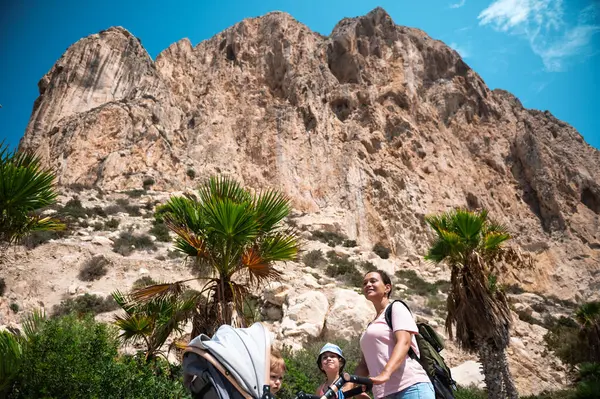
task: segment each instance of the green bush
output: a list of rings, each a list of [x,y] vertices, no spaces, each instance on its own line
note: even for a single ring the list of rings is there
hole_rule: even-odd
[[[14,313],[18,313],[20,309],[19,305],[15,302],[12,302],[9,307]]]
[[[9,397],[17,399],[24,398],[182,398],[188,397],[180,380],[180,371],[164,361],[158,361],[147,364],[139,358],[128,356],[119,356],[118,351],[119,343],[116,328],[97,322],[90,316],[80,319],[72,315],[47,320],[32,334],[24,345],[19,370]]]
[[[531,308],[535,311],[541,314],[542,313],[544,313],[548,311],[547,305],[543,303],[535,303],[531,305]]]
[[[503,291],[510,294],[515,294],[517,295],[525,293],[525,291],[522,287],[515,283],[516,284],[507,285],[503,287]]]
[[[70,233],[66,230],[60,231],[37,230],[39,231],[34,231],[25,237],[21,239],[20,243],[28,249],[33,249],[51,240],[59,239],[67,236]]]
[[[67,217],[74,218],[72,219],[84,218],[88,217],[91,212],[82,206],[81,201],[76,197],[67,202],[64,206],[58,213]]]
[[[103,208],[97,205],[92,208],[92,212],[96,215],[100,217],[107,217],[107,215]]]
[[[356,247],[358,245],[356,240],[352,240],[348,239],[343,242],[343,246],[349,248]]]
[[[130,204],[129,199],[125,198],[119,198],[114,202],[116,203],[105,208],[105,213],[109,215],[113,215],[117,213],[127,213],[131,216],[141,216],[140,207],[139,205]]]
[[[3,296],[6,291],[6,283],[4,278],[0,277],[0,296]]]
[[[143,180],[143,188],[146,190],[150,188],[151,186],[155,184],[155,180],[152,178],[147,178]]]
[[[156,200],[152,201],[148,201],[144,203],[143,208],[151,213],[148,215],[147,213],[146,217],[152,217],[154,216],[153,213],[152,213],[156,204],[160,202],[157,201]]]
[[[79,193],[83,191],[91,188],[91,186],[88,186],[81,183],[74,183],[67,186],[67,187],[73,191]]]
[[[521,399],[576,399],[575,391],[568,389],[570,390],[550,391],[545,391],[537,395],[521,396]],[[597,399],[597,396],[592,397]]]
[[[422,296],[433,296],[437,295],[439,291],[444,292],[448,292],[450,285],[449,281],[439,280],[434,283],[430,283],[421,278],[413,269],[402,269],[395,272],[395,276],[399,278],[400,282],[408,287],[407,294],[414,294]]]
[[[129,256],[134,250],[143,249],[156,250],[157,248],[151,238],[147,235],[134,235],[129,232],[121,232],[119,238],[116,239],[113,244],[113,251],[118,253],[124,256]]]
[[[540,326],[544,326],[544,322],[534,317],[523,310],[521,310],[516,312],[520,320],[530,324],[535,324]]]
[[[368,261],[364,261],[362,264],[362,266],[366,273],[372,272],[377,270],[377,268],[372,262]]]
[[[148,286],[156,284],[156,281],[154,280],[149,276],[143,276],[138,279],[134,282],[132,286],[132,290],[134,290]]]
[[[112,218],[105,222],[105,229],[110,230],[114,230],[118,228],[119,224],[120,223],[118,219]]]
[[[185,257],[185,254],[177,250],[170,250],[172,251],[167,251],[167,257],[170,259],[179,259]]]
[[[95,222],[93,225],[94,232],[95,231],[99,231],[103,230],[104,226],[105,225],[101,222]]]
[[[454,395],[455,399],[487,399],[487,395],[485,391],[481,389],[474,387],[458,387],[458,388]]]
[[[390,254],[390,249],[384,246],[380,243],[378,243],[374,245],[373,250],[380,258],[384,259],[388,259]]]
[[[337,245],[341,245],[348,238],[341,234],[335,232],[323,231],[314,231],[311,235],[312,240],[317,240],[325,243],[332,247]]]
[[[316,362],[319,351],[326,341],[317,340],[309,343],[301,350],[293,353],[286,347],[282,352],[286,366],[286,371],[281,391],[277,395],[277,399],[294,399],[299,390],[309,394],[314,394],[317,387],[325,381],[324,375],[318,368]],[[356,367],[357,363],[361,356],[358,337],[350,342],[344,341],[332,341],[340,346],[344,355],[348,362],[345,367],[346,370],[352,373]]]
[[[151,234],[156,237],[157,240],[163,242],[170,242],[171,238],[169,234],[170,231],[166,225],[162,222],[155,219],[153,222],[153,225],[149,232]]]
[[[190,168],[188,168],[186,172],[187,176],[191,179],[194,179],[196,177],[196,173],[194,169]]]
[[[575,320],[570,318],[561,316],[549,330],[544,337],[547,348],[555,353],[555,355],[568,365],[575,366],[581,363],[594,360],[590,358],[594,352],[591,347],[589,340],[582,334],[582,330]]]
[[[60,302],[60,304],[53,307],[52,314],[55,317],[61,316],[73,313],[79,315],[83,315],[89,313],[94,314],[98,314],[118,309],[118,305],[110,295],[105,298],[99,296],[85,293],[87,294],[73,298],[69,298]]]
[[[331,263],[325,270],[326,275],[336,278],[342,278],[351,285],[357,287],[361,287],[363,280],[363,274],[358,270],[355,262],[349,259],[347,255],[340,256],[335,253],[335,251],[329,251],[327,255]]]
[[[141,206],[135,205],[128,205],[124,207],[126,213],[127,213],[131,216],[141,216],[140,207]]]
[[[142,196],[145,192],[144,190],[140,189],[135,189],[122,192],[132,198],[138,198]]]
[[[328,261],[325,259],[321,250],[311,250],[304,255],[302,259],[305,265],[311,267],[315,268],[316,267],[325,265]]]
[[[600,363],[584,363],[580,365],[578,375],[579,373],[578,379],[579,381],[576,388],[575,399],[597,399],[600,394]]]
[[[427,302],[427,308],[438,311],[438,312],[445,313],[447,312],[447,301],[443,296],[438,295],[434,296],[428,297]]]
[[[116,204],[114,204],[106,207],[104,210],[107,215],[114,215],[121,212],[125,213],[125,209],[123,207]]]
[[[94,281],[107,274],[108,271],[107,266],[111,262],[102,255],[95,255],[85,263],[80,270],[79,275],[79,279],[83,281]]]

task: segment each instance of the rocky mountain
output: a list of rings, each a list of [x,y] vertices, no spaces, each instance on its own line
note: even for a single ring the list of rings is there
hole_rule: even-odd
[[[328,37],[317,34],[284,13],[276,12],[241,22],[194,47],[186,38],[172,45],[153,61],[136,38],[120,26],[76,41],[39,82],[40,93],[20,148],[40,151],[48,165],[56,169],[62,186],[76,183],[108,190],[141,187],[145,179],[154,179],[156,188],[177,189],[195,185],[191,175],[201,179],[212,173],[233,174],[250,187],[276,187],[286,191],[299,211],[342,210],[341,225],[350,237],[368,245],[380,241],[391,247],[394,254],[410,263],[418,262],[428,239],[422,216],[457,206],[488,208],[493,216],[510,226],[523,250],[536,254],[537,268],[514,276],[531,289],[552,292],[561,297],[584,297],[596,291],[600,264],[600,153],[586,144],[575,129],[546,112],[524,109],[518,99],[503,90],[491,90],[454,50],[417,29],[397,26],[383,9],[377,8],[365,16],[340,21]]]
[[[519,296],[514,309],[536,316],[549,295],[565,300],[600,298],[600,152],[587,145],[575,129],[546,112],[525,109],[516,97],[503,90],[491,90],[454,50],[417,29],[399,26],[379,7],[363,17],[340,20],[328,37],[315,33],[286,14],[277,12],[241,22],[194,47],[187,38],[173,44],[152,60],[138,39],[120,26],[83,38],[71,46],[39,83],[39,93],[20,149],[38,151],[46,164],[56,170],[61,187],[87,187],[84,205],[105,207],[108,196],[151,185],[147,200],[166,198],[169,192],[191,189],[201,180],[214,173],[230,174],[251,188],[273,187],[285,192],[294,201],[295,222],[309,231],[338,232],[359,243],[356,251],[335,247],[335,251],[394,271],[412,269],[431,281],[447,277],[447,272],[421,260],[431,237],[423,216],[461,206],[473,209],[484,207],[513,233],[515,244],[534,257],[534,268],[510,271],[509,280],[529,291]],[[47,294],[46,306],[59,302],[62,296],[129,286],[142,268],[163,280],[187,273],[165,257],[150,260],[147,255],[125,258],[106,247],[118,238],[118,233],[94,233],[91,225],[67,241],[47,244],[45,250],[21,251],[10,257],[9,284],[16,284],[8,298],[37,302]],[[357,322],[339,334],[350,336],[360,330],[371,311],[351,289],[340,290],[318,270],[296,262],[286,268],[285,281],[261,293],[267,314],[279,335],[291,343],[328,335],[332,315]],[[542,347],[543,328],[517,320],[509,354],[519,389],[526,393],[559,387],[566,382],[563,366]],[[108,256],[116,269],[100,282],[77,286],[77,266],[98,253]],[[392,258],[384,261],[369,251],[376,242],[392,250]],[[469,358],[451,347],[448,356],[454,366]],[[135,232],[149,223],[122,217]],[[7,302],[0,313],[0,325],[11,319]],[[35,279],[21,282],[24,270],[36,269]],[[311,243],[307,249],[329,250],[325,243]],[[53,261],[40,261],[50,253]]]

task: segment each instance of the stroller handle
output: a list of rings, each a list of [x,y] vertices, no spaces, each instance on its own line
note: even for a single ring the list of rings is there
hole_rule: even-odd
[[[369,377],[365,377],[343,373],[328,389],[322,396],[307,394],[301,391],[297,393],[296,399],[332,399],[337,397],[337,393],[345,384],[350,383],[358,384],[363,386],[356,387],[348,391],[344,391],[344,398],[350,398],[371,389],[372,385],[372,381]]]
[[[359,376],[355,375],[351,375],[347,373],[343,373],[343,376],[345,380],[349,382],[367,386],[370,388],[373,384],[372,380],[368,377]]]

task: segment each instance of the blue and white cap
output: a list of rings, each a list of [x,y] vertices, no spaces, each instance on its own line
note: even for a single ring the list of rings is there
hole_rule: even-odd
[[[317,365],[321,366],[320,365],[321,355],[326,352],[331,352],[337,354],[342,359],[346,362],[346,360],[343,355],[341,348],[337,345],[330,343],[326,343],[321,349],[318,356],[317,361]]]

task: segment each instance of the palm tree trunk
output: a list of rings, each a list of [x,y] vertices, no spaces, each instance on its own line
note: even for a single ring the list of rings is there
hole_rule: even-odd
[[[202,333],[204,333],[205,325],[205,323],[202,316],[200,312],[196,311],[193,316],[192,321],[192,326],[191,339],[195,338],[196,337]]]
[[[500,351],[499,356],[500,364],[502,369],[503,381],[506,397],[509,399],[518,399],[519,395],[515,385],[514,384],[509,368],[507,359],[505,351]]]
[[[481,345],[479,352],[480,361],[482,365],[484,375],[484,379],[486,386],[488,395],[488,399],[506,399],[504,392],[503,377],[502,368],[500,367],[497,350],[488,343],[486,342]]]

